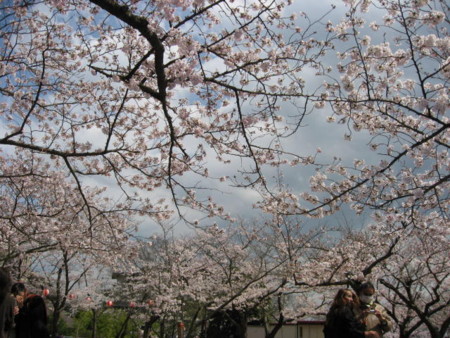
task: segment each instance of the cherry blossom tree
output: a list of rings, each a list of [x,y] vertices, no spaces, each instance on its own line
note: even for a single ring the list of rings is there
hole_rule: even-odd
[[[115,212],[113,200],[100,196],[102,189],[91,188],[85,190],[85,194],[99,206],[104,206],[103,210],[91,213],[91,220],[83,211],[83,200],[77,191],[76,186],[70,185],[65,174],[51,170],[47,164],[41,164],[44,172],[34,171],[32,161],[11,159],[8,163],[3,165],[3,175],[0,179],[0,186],[2,190],[0,247],[2,252],[2,263],[6,265],[17,264],[33,254],[55,251],[73,252],[92,254],[105,264],[104,252],[118,252],[128,245],[129,232],[134,229],[133,225],[123,214]],[[26,272],[15,266],[16,277],[20,279]]]
[[[286,279],[278,262],[270,260],[270,256],[262,255],[252,248],[252,238],[237,236],[236,230],[227,230],[211,227],[189,238],[175,240],[170,238],[154,239],[151,246],[144,246],[142,260],[136,261],[132,273],[123,273],[125,280],[121,296],[127,295],[137,304],[147,304],[151,299],[151,317],[159,316],[161,335],[178,321],[184,322],[186,326],[186,334],[190,337],[197,334],[204,335],[214,324],[214,318],[224,318],[233,313],[234,318],[233,331],[240,336],[244,337],[249,312],[257,308],[266,299],[278,293],[286,283]],[[129,262],[124,266],[130,266]]]
[[[447,257],[449,248],[447,229],[437,227],[424,229],[405,226],[404,230],[399,230],[399,225],[382,222],[372,224],[361,230],[348,229],[342,236],[329,239],[329,244],[323,237],[320,242],[321,246],[309,251],[303,258],[302,264],[296,267],[294,279],[297,285],[321,293],[324,298],[324,305],[329,306],[337,287],[356,287],[363,281],[374,281],[378,286],[378,301],[384,305],[397,325],[394,336],[407,337],[421,335],[436,337],[445,337],[449,324],[448,312],[449,300],[448,288],[450,268]],[[317,307],[317,312],[312,311],[312,306],[308,313],[326,313],[327,307]]]
[[[385,281],[397,296],[403,293],[404,287],[391,279],[401,278],[403,265],[397,266],[406,254],[404,248],[426,250],[426,245],[418,247],[415,230],[442,238],[448,252],[449,211],[448,207],[449,169],[448,73],[449,67],[448,4],[444,1],[344,1],[348,6],[348,12],[341,22],[329,22],[327,29],[335,34],[340,43],[334,43],[340,62],[316,76],[323,76],[324,86],[314,107],[328,110],[328,122],[341,124],[347,127],[344,138],[350,141],[357,136],[366,136],[368,149],[372,150],[375,155],[355,159],[353,163],[347,163],[336,156],[333,163],[311,177],[311,191],[298,194],[283,190],[262,201],[260,207],[269,213],[296,214],[319,218],[332,215],[348,204],[358,213],[373,212],[373,226],[366,228],[356,237],[344,237],[343,241],[328,247],[323,244],[309,264],[315,271],[302,264],[302,273],[296,272],[297,285],[345,285],[350,277],[382,278],[381,267],[392,263],[391,274]],[[410,271],[422,270],[417,260],[412,260],[417,266],[407,265]],[[448,263],[440,267],[444,277],[448,269]],[[436,327],[446,326],[445,318],[441,318]],[[432,313],[428,311],[426,321],[434,322]],[[441,285],[445,278],[435,275]],[[443,295],[442,301],[445,305],[449,298]],[[395,268],[399,270],[399,276],[394,275]],[[433,302],[433,296],[429,295],[428,301]],[[428,276],[437,273],[429,271]],[[402,323],[407,317],[398,320]],[[423,283],[427,283],[424,275]]]
[[[66,176],[43,165],[44,173],[25,174],[24,168],[28,162],[12,160],[5,166],[4,175],[0,180],[2,192],[0,252],[2,264],[10,267],[15,280],[23,281],[31,292],[40,292],[44,288],[49,291],[48,299],[52,316],[52,331],[55,336],[61,313],[66,310],[69,299],[72,306],[76,303],[74,290],[81,294],[83,289],[93,287],[89,276],[114,264],[114,257],[133,255],[132,243],[128,240],[128,231],[133,229],[132,224],[120,213],[116,213],[112,208],[114,203],[108,203],[110,199],[98,197],[100,189],[86,189],[85,193],[91,195],[90,199],[106,206],[103,213],[91,213],[94,217],[89,221],[82,212],[83,202],[76,188],[69,185]],[[89,286],[80,287],[80,281],[89,280]],[[110,215],[103,214],[108,204],[110,209]],[[17,175],[20,171],[24,176]]]
[[[448,72],[449,68],[448,3],[441,1],[382,1],[372,4],[368,1],[348,1],[349,9],[346,19],[337,25],[330,25],[329,29],[338,33],[346,49],[338,52],[341,62],[337,67],[342,76],[325,83],[324,99],[317,106],[330,104],[330,121],[335,120],[348,126],[348,139],[352,134],[364,131],[371,136],[368,144],[381,158],[379,163],[368,163],[361,159],[355,160],[353,167],[338,163],[330,167],[327,173],[319,172],[312,180],[312,188],[319,194],[306,196],[309,202],[317,205],[307,212],[331,213],[343,203],[350,203],[358,213],[367,208],[378,210],[373,216],[378,227],[366,229],[376,232],[359,249],[350,247],[342,253],[347,258],[340,260],[342,265],[355,254],[360,259],[366,256],[373,275],[382,278],[381,267],[388,267],[389,273],[382,283],[396,300],[392,306],[398,311],[397,302],[422,319],[410,321],[410,314],[395,312],[405,335],[425,323],[431,336],[442,336],[448,328],[448,318],[440,316],[440,309],[448,308],[448,295],[442,293],[448,281],[449,264],[440,259],[441,252],[448,252],[449,211],[448,207],[449,169]],[[371,34],[366,25],[367,13],[378,13],[382,20],[370,23]],[[368,272],[363,265],[358,270],[354,264],[343,269],[350,271]],[[433,240],[436,246],[429,246]]]
[[[72,291],[65,298],[67,308],[66,313],[70,316],[77,316],[81,310],[81,312],[90,312],[90,331],[91,337],[98,337],[97,325],[101,316],[108,310],[112,310],[115,305],[114,302],[110,303],[114,289],[114,282],[111,278],[111,269],[100,266],[95,269],[91,269],[84,274],[82,280],[73,285]],[[72,276],[80,276],[80,270],[76,270],[71,273]],[[54,279],[55,276],[48,276]],[[72,279],[75,281],[76,277]],[[78,275],[74,274],[78,272]]]
[[[314,39],[311,28],[315,23],[304,15],[299,28],[295,15],[286,15],[287,2],[281,1],[242,3],[223,1],[124,1],[102,0],[101,1],[7,1],[2,4],[1,67],[1,117],[4,122],[0,143],[4,149],[12,149],[25,158],[40,159],[31,162],[37,166],[42,164],[56,166],[74,181],[84,202],[83,211],[90,221],[99,207],[91,200],[87,190],[92,183],[91,178],[106,177],[101,185],[109,187],[112,193],[121,195],[124,210],[160,220],[168,218],[174,212],[186,219],[186,207],[199,210],[210,216],[228,217],[223,207],[197,191],[209,186],[197,182],[220,178],[209,172],[210,157],[223,164],[233,163],[235,157],[243,162],[240,169],[229,175],[237,186],[266,186],[263,169],[267,165],[279,165],[283,151],[279,139],[292,133],[287,124],[297,128],[305,112],[307,101],[293,103],[292,121],[285,121],[286,114],[280,111],[281,105],[293,98],[305,97],[301,71],[307,65],[321,67],[313,60],[331,47],[327,42]],[[288,156],[293,164],[301,162],[303,156],[293,153]],[[160,192],[159,199],[149,198],[149,193]]]
[[[448,42],[448,5],[443,1],[379,1],[378,5],[365,1],[346,1],[350,7],[345,19],[336,25],[330,24],[328,29],[336,33],[344,48],[337,52],[340,62],[335,66],[341,75],[336,79],[333,72],[326,74],[329,79],[324,84],[323,100],[317,102],[316,106],[321,107],[329,104],[329,120],[348,125],[347,139],[357,132],[365,132],[370,136],[368,147],[377,153],[381,160],[374,164],[358,158],[351,167],[338,162],[324,172],[320,172],[311,179],[311,188],[320,195],[303,196],[317,207],[302,211],[308,213],[318,212],[325,214],[331,213],[344,203],[350,203],[358,213],[365,207],[385,210],[391,223],[401,219],[410,224],[418,225],[440,219],[443,226],[448,220],[448,115]],[[368,11],[380,16],[380,22],[371,22],[367,28]]]
[[[400,337],[408,337],[415,336],[418,332],[422,332],[431,337],[445,337],[450,325],[450,318],[448,311],[450,304],[449,286],[450,280],[450,271],[448,262],[449,243],[444,231],[432,231],[421,229],[414,229],[408,236],[408,247],[400,247],[397,254],[385,264],[381,265],[381,273],[385,275],[379,278],[383,297],[387,300],[391,314],[398,324]]]
[[[111,278],[111,267],[105,262],[100,260],[94,255],[67,249],[59,245],[59,250],[57,249],[37,255],[31,267],[32,271],[31,276],[27,276],[27,284],[34,285],[35,290],[38,284],[50,291],[46,297],[52,316],[51,328],[52,336],[57,336],[58,332],[58,324],[62,314],[65,313],[72,315],[78,311],[87,309],[93,312],[107,307],[106,303],[110,296],[111,290],[114,284]]]

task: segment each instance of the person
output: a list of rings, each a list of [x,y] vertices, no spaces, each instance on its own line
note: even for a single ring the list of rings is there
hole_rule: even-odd
[[[14,326],[15,305],[16,306],[15,300],[10,293],[10,290],[12,282],[9,273],[3,266],[0,270],[0,338],[9,338]]]
[[[47,311],[44,299],[39,295],[28,293],[28,292],[24,284],[19,282],[14,284],[11,289],[12,294],[16,297],[17,302],[19,306],[19,313],[15,316],[16,330],[16,338],[49,338],[50,336],[47,326],[48,320],[47,315]]]
[[[359,307],[355,308],[355,316],[365,325],[367,330],[376,331],[380,337],[383,337],[383,334],[391,330],[393,325],[393,321],[387,313],[386,309],[375,301],[375,293],[376,293],[374,285],[370,282],[365,282],[360,285],[357,290],[360,303]]]
[[[354,311],[353,313],[354,308],[359,306],[358,298],[355,292],[350,289],[341,289],[337,292],[326,318],[326,323],[323,331],[325,338],[379,338],[379,335],[374,331],[366,330],[365,326],[355,318]]]

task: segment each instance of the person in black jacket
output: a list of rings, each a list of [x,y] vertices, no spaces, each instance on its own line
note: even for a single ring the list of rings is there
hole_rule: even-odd
[[[35,294],[29,294],[23,283],[15,283],[12,287],[11,291],[16,298],[20,309],[15,318],[16,328],[16,338],[49,338],[50,336],[47,326],[48,319],[47,316],[47,311],[44,299],[40,296]]]
[[[15,309],[16,305],[15,300],[10,293],[11,283],[11,278],[8,271],[4,268],[0,268],[0,338],[5,338],[9,337],[14,327],[14,321]]]
[[[359,301],[357,296],[353,290],[349,289],[340,289],[337,293],[327,315],[324,331],[325,338],[378,338],[380,337],[378,333],[374,331],[365,331],[365,326],[356,319],[353,311],[355,307],[359,306]]]

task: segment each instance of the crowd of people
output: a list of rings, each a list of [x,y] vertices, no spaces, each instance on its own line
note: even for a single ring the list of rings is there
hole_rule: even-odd
[[[49,338],[50,336],[47,327],[47,312],[44,299],[40,295],[34,294],[29,292],[23,283],[19,282],[13,284],[10,275],[6,269],[0,267],[0,338]]]
[[[372,283],[367,282],[360,285],[357,289],[357,293],[351,289],[340,289],[337,293],[327,315],[324,331],[325,338],[382,338],[383,334],[391,330],[393,323],[383,306],[375,302],[375,288]]]

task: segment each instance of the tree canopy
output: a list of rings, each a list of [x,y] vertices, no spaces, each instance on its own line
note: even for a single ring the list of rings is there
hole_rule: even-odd
[[[450,74],[449,4],[443,0],[344,0],[319,10],[291,0],[251,1],[217,0],[7,0],[0,2],[0,261],[13,268],[16,279],[44,280],[58,290],[54,306],[62,311],[76,288],[83,299],[114,292],[87,285],[87,275],[98,276],[101,264],[131,277],[122,286],[132,302],[141,303],[152,297],[152,317],[176,320],[188,302],[192,331],[213,317],[239,310],[254,314],[276,298],[280,322],[294,313],[281,299],[288,294],[306,298],[311,292],[346,284],[359,277],[377,280],[403,335],[425,328],[434,337],[442,337],[450,324],[448,305],[449,265],[444,256],[449,250],[449,84]],[[338,224],[320,225],[315,222],[343,211],[368,215],[362,228],[334,234]],[[244,200],[259,218],[248,220],[224,201],[227,193],[238,203]],[[162,233],[141,243],[135,239],[143,223],[161,226]],[[337,140],[310,126],[311,120],[329,122],[341,137]],[[364,151],[343,157],[331,151],[357,140]],[[321,312],[320,298],[306,301],[296,315]],[[172,230],[183,223],[191,231],[187,236],[173,239]],[[328,149],[315,147],[319,134]],[[305,142],[304,135],[316,135]],[[412,322],[411,312],[420,318]]]

